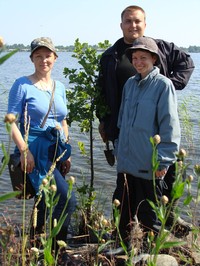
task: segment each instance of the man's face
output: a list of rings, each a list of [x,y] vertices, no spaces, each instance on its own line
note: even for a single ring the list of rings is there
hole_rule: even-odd
[[[142,37],[144,34],[144,33],[146,26],[145,18],[143,13],[139,10],[127,10],[124,14],[120,25],[123,33],[125,43],[132,44],[134,40],[138,38],[138,37]]]

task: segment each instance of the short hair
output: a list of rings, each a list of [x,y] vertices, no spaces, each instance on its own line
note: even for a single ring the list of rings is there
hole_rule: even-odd
[[[144,9],[139,6],[135,5],[132,5],[127,7],[122,11],[121,16],[121,20],[123,20],[124,13],[127,11],[132,10],[139,10],[144,14],[144,18],[146,21],[146,14],[144,10]]]

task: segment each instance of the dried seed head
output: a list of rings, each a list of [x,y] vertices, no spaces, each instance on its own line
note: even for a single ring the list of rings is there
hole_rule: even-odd
[[[4,44],[4,41],[2,36],[0,36],[0,48],[2,48]]]
[[[57,190],[57,189],[56,185],[52,184],[50,187],[53,192],[56,192]]]
[[[59,247],[66,247],[68,245],[62,240],[58,240],[57,243]]]
[[[192,182],[194,178],[193,175],[189,175],[187,179],[188,179],[189,182]]]
[[[108,224],[107,218],[106,220],[105,217],[102,221],[102,225],[105,226],[109,225]]]
[[[53,227],[55,228],[57,225],[57,221],[56,217],[53,221]]]
[[[11,124],[16,121],[16,116],[14,114],[10,113],[8,114],[6,114],[4,120],[5,123],[7,123]]]
[[[36,206],[33,210],[33,228],[36,228],[37,226],[37,216],[38,210],[37,212],[37,208]]]
[[[10,252],[12,254],[14,251],[15,250],[11,247],[9,250],[9,254]]]
[[[178,161],[177,164],[178,162],[178,167],[181,168],[183,167],[183,161]]]
[[[31,250],[31,252],[36,253],[34,254],[39,255],[39,249],[35,247],[32,247]]]
[[[120,206],[120,201],[117,199],[116,198],[113,202],[114,206],[116,207]]]
[[[194,171],[196,175],[200,175],[200,165],[197,165],[197,163],[194,167]]]
[[[73,184],[75,184],[75,177],[71,176],[69,177],[69,181]]]
[[[150,237],[154,237],[154,232],[152,231],[149,232]]]
[[[160,135],[156,134],[155,136],[154,134],[153,140],[155,145],[157,145],[161,142],[161,138]]]
[[[163,195],[161,198],[161,202],[165,205],[169,202],[169,200],[167,196]]]
[[[48,181],[45,177],[42,181],[43,186],[46,186],[48,183]]]
[[[179,152],[179,156],[182,158],[186,157],[187,153],[185,150],[186,149],[180,149]]]

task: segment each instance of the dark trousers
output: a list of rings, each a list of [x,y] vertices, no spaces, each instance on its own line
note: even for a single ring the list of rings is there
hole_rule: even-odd
[[[174,164],[170,166],[164,178],[165,184],[165,186],[163,188],[163,195],[166,195],[168,198],[170,203],[172,198],[171,193],[172,189],[174,181],[175,181],[175,164]]]
[[[113,200],[118,199],[121,203],[119,207],[120,209],[120,215],[121,213],[119,228],[122,239],[126,239],[130,235],[131,225],[130,223],[134,220],[134,216],[136,215],[140,223],[145,231],[154,230],[155,232],[156,225],[159,225],[156,215],[154,211],[151,207],[147,199],[156,203],[153,185],[153,181],[140,178],[127,174],[119,173],[117,177],[117,186],[114,192],[113,196]],[[162,195],[162,188],[163,180],[156,180],[156,193],[159,200]]]

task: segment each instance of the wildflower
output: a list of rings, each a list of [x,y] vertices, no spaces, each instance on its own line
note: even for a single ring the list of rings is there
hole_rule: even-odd
[[[165,205],[169,202],[169,200],[167,196],[163,195],[161,198],[161,202]]]
[[[153,140],[155,145],[158,145],[161,141],[161,137],[157,134],[158,135],[154,135]]]
[[[99,222],[95,220],[94,223],[94,229],[97,230],[100,228]]]
[[[152,231],[149,232],[150,237],[154,237],[154,232]]]
[[[37,208],[36,206],[33,210],[33,228],[36,228],[37,224]]]
[[[188,179],[189,182],[192,182],[194,178],[193,177],[192,175],[189,175],[187,179]]]
[[[180,160],[184,160],[185,156],[186,158],[187,152],[184,150],[186,149],[180,149],[178,155],[177,156]]]
[[[10,252],[12,254],[14,251],[15,250],[11,247],[9,250],[9,254]]]
[[[117,199],[116,198],[113,202],[114,206],[116,207],[120,206],[120,201]]]
[[[48,183],[48,181],[45,177],[42,181],[43,186],[46,186]]]
[[[57,189],[56,185],[52,184],[51,187],[50,187],[53,192],[56,192],[57,190]]]
[[[55,228],[57,225],[57,221],[56,217],[53,221],[53,227]]]
[[[37,255],[39,255],[39,249],[35,247],[33,247],[32,246],[31,251]]]
[[[60,248],[65,247],[68,245],[62,240],[58,240],[57,243]]]
[[[0,36],[0,48],[3,47],[4,43],[3,37]]]
[[[102,225],[105,226],[109,225],[108,224],[107,218],[106,220],[105,217],[102,221]]]
[[[196,175],[200,175],[200,165],[197,165],[197,163],[194,167],[194,171]]]
[[[73,185],[75,182],[75,177],[71,176],[70,175],[69,180]]]
[[[183,166],[183,161],[181,160],[182,161],[178,161],[178,167],[181,169]]]
[[[11,124],[16,121],[16,116],[14,114],[10,113],[8,114],[6,114],[4,120],[5,123],[7,123]]]

